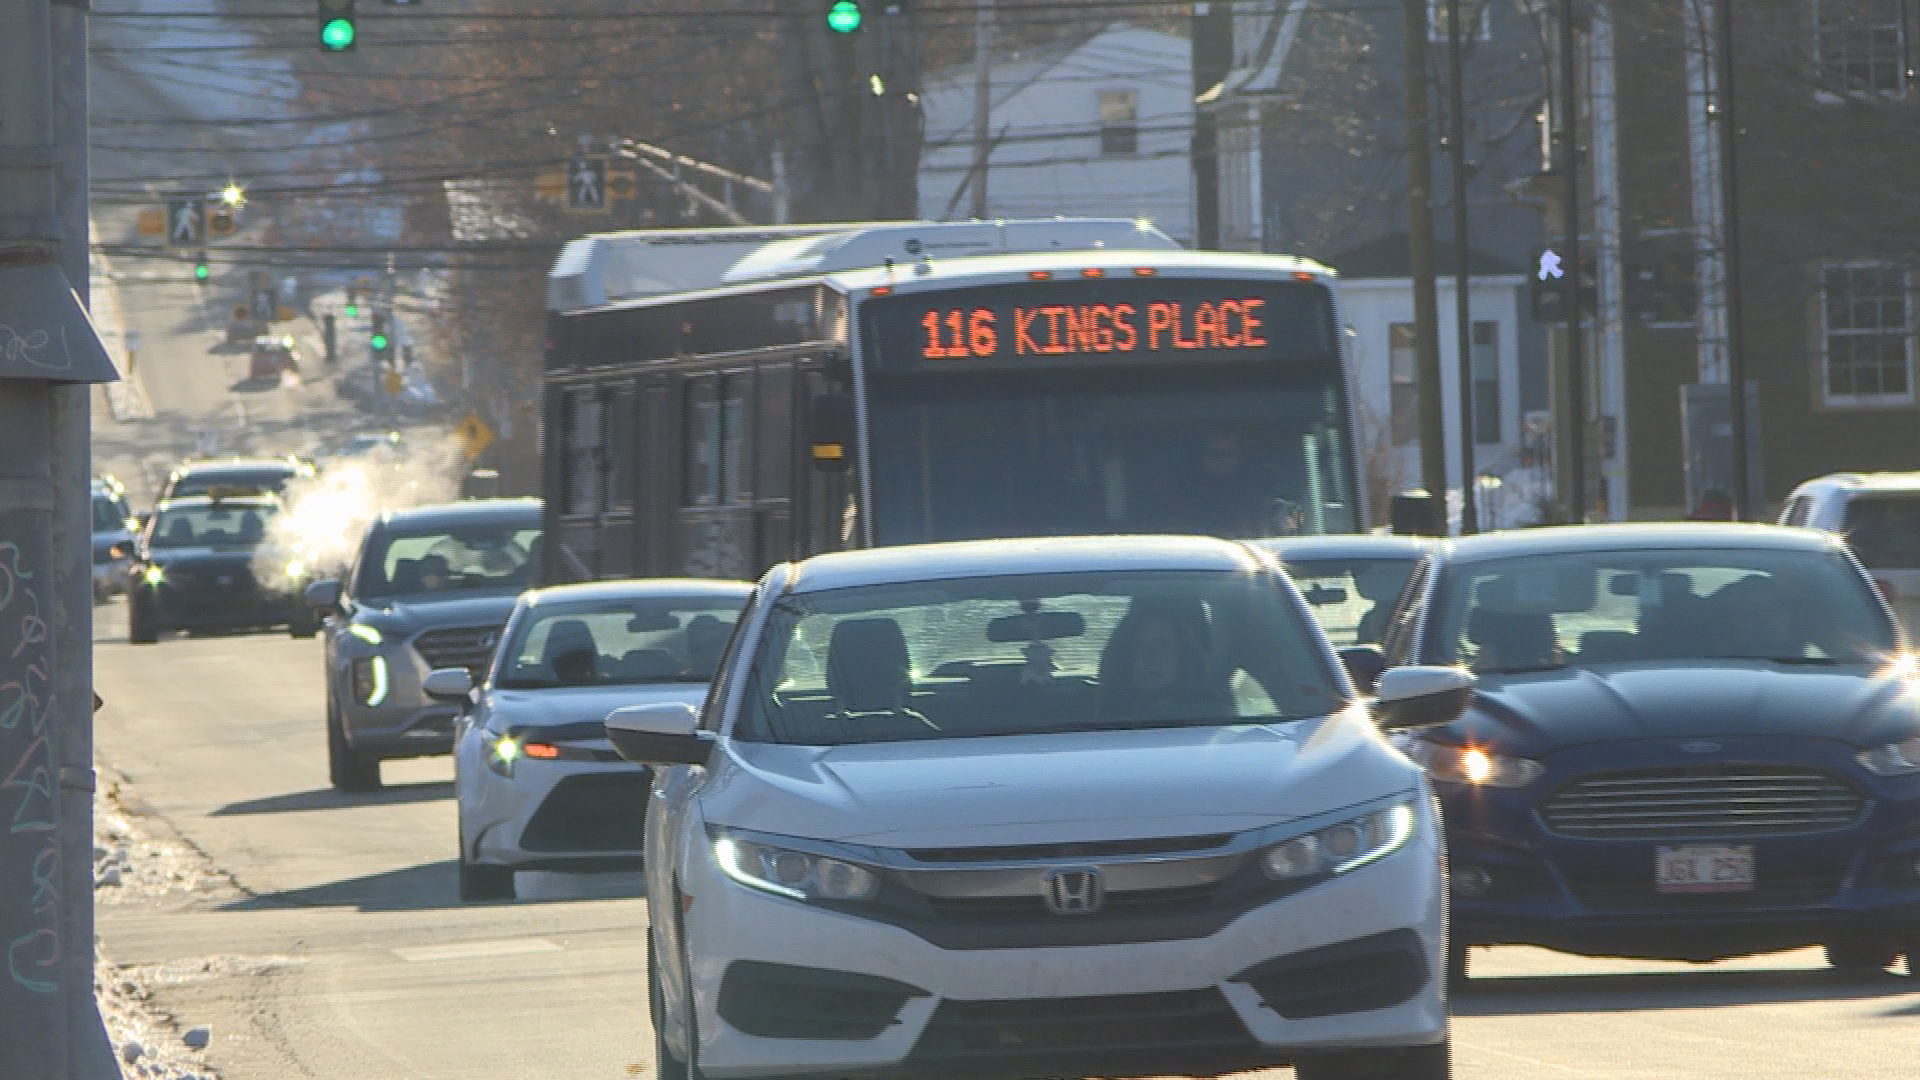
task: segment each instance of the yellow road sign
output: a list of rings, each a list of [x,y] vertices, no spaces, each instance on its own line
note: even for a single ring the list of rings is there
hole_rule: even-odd
[[[456,430],[456,434],[460,438],[469,461],[478,457],[496,438],[491,429],[476,413],[469,412]]]
[[[140,236],[163,236],[166,232],[166,214],[163,208],[152,207],[139,210],[137,220],[137,231]]]
[[[567,177],[564,169],[553,169],[539,172],[536,176],[536,197],[559,200],[565,198],[567,185]]]

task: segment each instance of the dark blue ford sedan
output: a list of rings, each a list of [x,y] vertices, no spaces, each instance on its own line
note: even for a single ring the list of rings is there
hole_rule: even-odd
[[[1871,971],[1906,956],[1909,974],[1920,975],[1920,684],[1891,614],[1842,542],[1809,530],[1721,525],[1559,527],[1465,538],[1430,553],[1392,616],[1384,647],[1389,664],[1466,664],[1479,674],[1478,700],[1458,722],[1403,737],[1407,753],[1426,765],[1444,804],[1451,868],[1454,979],[1464,978],[1467,945],[1532,944],[1580,954],[1703,961],[1821,944],[1835,967]]]

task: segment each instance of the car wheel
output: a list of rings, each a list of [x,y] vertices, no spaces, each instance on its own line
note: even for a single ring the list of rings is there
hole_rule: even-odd
[[[458,863],[459,893],[461,901],[467,903],[513,900],[517,895],[513,868],[470,863],[463,854]]]
[[[654,1050],[656,1066],[656,1080],[692,1080],[691,1071],[686,1061],[673,1055],[662,1035],[664,1000],[660,988],[660,977],[652,935],[648,934],[647,958],[650,1019],[654,1034]]]
[[[1850,936],[1827,942],[1824,947],[1828,964],[1833,969],[1844,974],[1862,976],[1881,973],[1898,959],[1899,949],[1892,943],[1870,937]]]
[[[338,709],[329,702],[327,723],[329,777],[333,788],[343,793],[362,793],[379,790],[381,786],[380,761],[378,757],[354,751],[347,742]]]
[[[288,631],[290,636],[297,639],[307,639],[317,635],[319,627],[319,619],[314,612],[303,605],[298,605],[289,620]]]
[[[1450,1039],[1428,1046],[1336,1051],[1303,1056],[1294,1063],[1297,1080],[1433,1080],[1451,1080]]]
[[[129,618],[129,642],[138,645],[154,644],[158,642],[159,630],[153,614],[149,608],[149,604],[141,601],[136,597],[128,604]]]
[[[1450,993],[1457,993],[1465,990],[1469,977],[1469,963],[1468,946],[1448,942],[1446,948],[1446,972],[1447,988]]]

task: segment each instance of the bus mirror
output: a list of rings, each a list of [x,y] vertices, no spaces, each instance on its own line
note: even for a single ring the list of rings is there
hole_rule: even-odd
[[[809,437],[811,457],[816,468],[826,471],[844,471],[851,466],[857,430],[854,402],[850,395],[838,391],[815,394],[811,400],[809,415]]]

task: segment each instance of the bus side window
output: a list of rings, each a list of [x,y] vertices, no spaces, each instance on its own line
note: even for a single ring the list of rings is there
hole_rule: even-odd
[[[634,505],[634,460],[637,447],[635,431],[639,420],[634,389],[630,384],[618,388],[607,401],[606,436],[607,505],[609,509],[631,511]]]
[[[566,490],[565,510],[569,516],[591,517],[600,511],[603,497],[601,461],[602,409],[597,387],[587,386],[568,390],[565,478]]]
[[[715,380],[709,376],[687,380],[685,391],[685,412],[683,460],[685,472],[682,505],[689,507],[714,506],[718,502],[721,476],[721,440],[719,406],[715,398]]]
[[[792,367],[785,363],[767,365],[760,370],[758,440],[758,464],[755,490],[759,499],[785,499],[791,496],[793,459],[793,416]]]
[[[734,373],[723,377],[719,417],[720,423],[720,503],[737,504],[751,501],[751,463],[749,459],[748,406],[752,384],[752,373]]]

